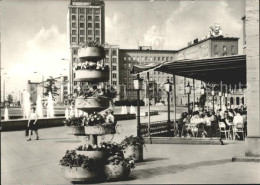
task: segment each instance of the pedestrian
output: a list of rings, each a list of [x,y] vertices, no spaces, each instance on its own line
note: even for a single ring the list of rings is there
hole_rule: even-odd
[[[35,131],[36,136],[36,140],[39,140],[38,132],[37,117],[36,111],[34,110],[37,110],[33,107],[31,110],[31,112],[29,116],[28,122],[29,134],[29,139],[26,141],[31,141],[31,131]]]

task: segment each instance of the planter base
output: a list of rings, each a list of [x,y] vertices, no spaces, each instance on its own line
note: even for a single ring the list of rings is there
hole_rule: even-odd
[[[73,168],[67,167],[63,167],[61,170],[62,175],[68,180],[72,181],[73,182],[80,182],[89,181],[93,181],[100,177],[99,173],[95,171],[90,171],[81,167],[71,167]]]
[[[129,147],[125,148],[124,153],[124,157],[126,158],[130,158],[128,157],[132,156],[134,157],[134,161],[137,162],[142,162],[143,160],[143,146],[127,146]]]
[[[130,168],[124,167],[120,165],[105,165],[105,174],[107,178],[107,180],[113,179],[111,180],[126,179],[128,176],[129,178],[130,172]]]

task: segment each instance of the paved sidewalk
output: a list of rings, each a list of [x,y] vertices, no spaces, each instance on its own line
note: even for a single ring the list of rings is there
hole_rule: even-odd
[[[124,184],[179,183],[231,183],[235,184],[240,183],[260,183],[260,163],[247,163],[231,162],[232,156],[244,155],[244,142],[239,141],[234,144],[222,145],[181,145],[165,144],[161,145],[155,144],[146,145],[144,152],[144,162],[136,164],[136,168],[133,170],[129,179],[125,181],[109,182],[113,184]],[[27,142],[23,131],[1,132],[1,184],[70,184],[72,184],[62,177],[60,168],[59,161],[68,149],[73,149],[80,144],[80,140],[73,136],[65,135],[65,131],[63,127],[58,127],[54,128],[39,129],[40,137],[39,141],[34,140]],[[119,127],[121,134],[115,136],[113,140],[120,141],[126,135],[135,134],[136,120],[130,121],[122,121]],[[106,140],[111,139],[111,136],[106,136]],[[103,183],[108,185],[108,181]],[[35,134],[32,138],[35,139]]]

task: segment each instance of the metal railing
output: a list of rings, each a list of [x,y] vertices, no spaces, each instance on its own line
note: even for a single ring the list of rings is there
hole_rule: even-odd
[[[165,121],[159,121],[151,122],[150,125],[150,135],[154,135],[163,133],[167,133],[167,132],[175,130],[174,121],[175,120],[170,120],[170,122],[169,124],[167,120],[163,120]],[[141,123],[141,132],[142,136],[147,136],[149,135],[148,128],[148,122],[144,123]]]

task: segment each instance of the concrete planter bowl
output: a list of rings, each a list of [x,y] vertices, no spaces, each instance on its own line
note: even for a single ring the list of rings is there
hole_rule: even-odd
[[[136,162],[140,162],[143,161],[143,146],[127,146],[124,150],[124,158],[130,158],[128,157],[132,156],[134,157],[134,161]]]
[[[76,152],[77,154],[86,156],[90,158],[95,158],[105,160],[108,158],[108,153],[105,151],[84,151],[76,150]]]
[[[76,182],[89,181],[96,180],[99,176],[99,172],[94,170],[88,170],[81,167],[71,167],[73,168],[67,167],[62,167],[61,172],[64,177],[72,182]]]
[[[79,58],[84,59],[82,60],[96,62],[103,59],[104,57],[105,59],[105,51],[103,47],[87,47],[85,48],[80,48],[78,54]]]
[[[75,73],[75,77],[74,81],[87,82],[107,82],[109,79],[109,71],[95,70],[82,69],[80,70],[76,70]]]
[[[85,133],[91,135],[100,135],[111,134],[115,134],[115,126],[111,125],[107,125],[105,126],[98,125],[96,126],[87,126],[83,127],[85,128]]]
[[[84,126],[65,126],[67,136],[68,135],[85,135],[85,133]]]
[[[129,177],[130,173],[131,172],[130,167],[124,167],[121,165],[105,165],[104,171],[105,173],[105,175],[107,179],[108,180],[113,179],[111,180],[127,179],[125,178]]]
[[[82,97],[77,97],[75,101],[75,106],[76,108],[85,112],[91,112],[96,111],[98,112],[107,109],[109,106],[109,99],[104,97],[105,98],[101,97],[99,98],[89,97],[85,99]]]

